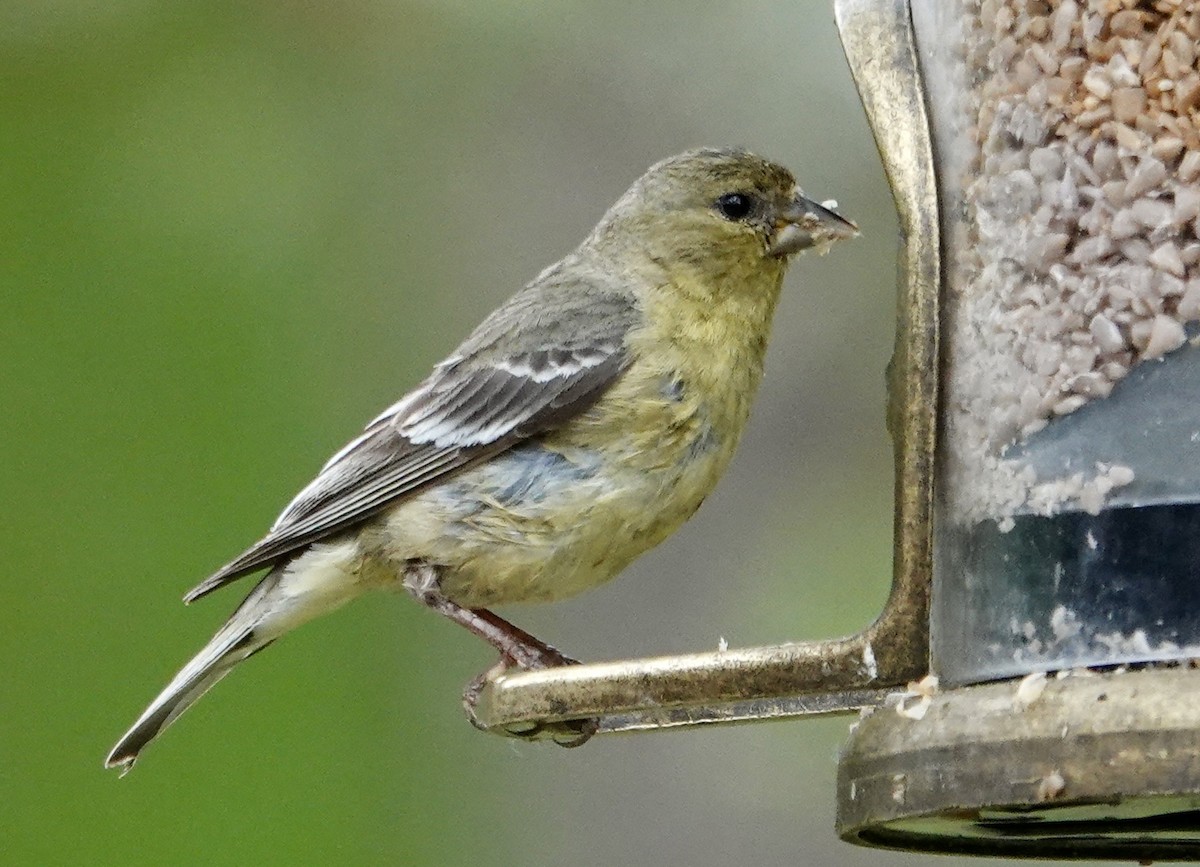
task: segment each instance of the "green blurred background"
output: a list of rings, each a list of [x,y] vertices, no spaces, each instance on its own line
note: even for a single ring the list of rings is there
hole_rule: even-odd
[[[18,864],[909,864],[925,859],[849,848],[832,831],[836,751],[847,730],[843,719],[601,739],[576,752],[512,742],[475,733],[458,708],[461,685],[493,661],[480,643],[401,598],[369,598],[306,628],[246,666],[188,714],[124,781],[100,768],[107,749],[170,675],[209,636],[249,584],[185,609],[179,595],[257,536],[330,453],[415,382],[492,307],[574,244],[650,162],[696,144],[742,144],[794,167],[815,198],[836,197],[863,228],[863,238],[792,269],[755,418],[726,481],[689,526],[611,585],[569,603],[508,613],[535,633],[586,660],[832,636],[861,628],[881,606],[888,584],[891,498],[882,373],[891,346],[895,227],[889,196],[825,4],[416,2],[262,3],[60,0],[0,6],[0,359],[4,579],[0,586],[0,862]]]

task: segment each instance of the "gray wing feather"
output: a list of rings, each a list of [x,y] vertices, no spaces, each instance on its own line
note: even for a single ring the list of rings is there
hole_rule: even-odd
[[[539,280],[494,313],[423,384],[369,424],[363,434],[335,455],[307,487],[290,503],[265,537],[189,592],[184,601],[193,601],[237,578],[276,562],[327,536],[361,522],[402,498],[487,459],[528,438],[555,428],[590,407],[621,374],[627,363],[624,337],[635,318],[634,302],[622,293],[582,294],[577,286],[556,284],[550,271]],[[522,333],[521,352],[504,351],[516,332]],[[570,333],[562,333],[563,321],[577,325]],[[555,310],[553,322],[546,319],[546,310]]]

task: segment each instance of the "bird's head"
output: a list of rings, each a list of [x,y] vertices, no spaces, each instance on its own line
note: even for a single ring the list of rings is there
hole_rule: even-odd
[[[640,248],[655,261],[664,264],[684,263],[719,275],[754,267],[780,273],[789,256],[810,248],[823,249],[834,242],[858,235],[857,226],[828,207],[805,196],[788,169],[745,151],[732,149],[696,149],[664,160],[650,168],[610,210],[594,234],[591,242],[604,246],[614,244],[627,249]]]

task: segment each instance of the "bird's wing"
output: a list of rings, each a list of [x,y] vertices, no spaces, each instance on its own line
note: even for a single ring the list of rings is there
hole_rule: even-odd
[[[626,366],[625,336],[635,319],[634,301],[622,293],[580,291],[580,286],[554,280],[551,271],[491,315],[449,358],[442,362],[422,384],[370,423],[361,435],[332,457],[314,480],[295,497],[263,538],[184,596],[188,603],[239,577],[276,562],[318,540],[360,522],[403,497],[495,455],[532,436],[554,429],[590,407],[621,374]]]

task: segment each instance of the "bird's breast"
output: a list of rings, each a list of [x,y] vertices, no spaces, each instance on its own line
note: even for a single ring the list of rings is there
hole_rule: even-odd
[[[386,517],[384,548],[392,561],[423,560],[440,566],[443,590],[458,603],[473,607],[567,597],[612,578],[641,554],[663,541],[696,511],[725,471],[745,423],[762,371],[765,329],[755,317],[769,317],[769,309],[737,302],[732,312],[692,306],[658,311],[627,336],[628,367],[593,406],[561,427],[521,444],[400,505]]]

